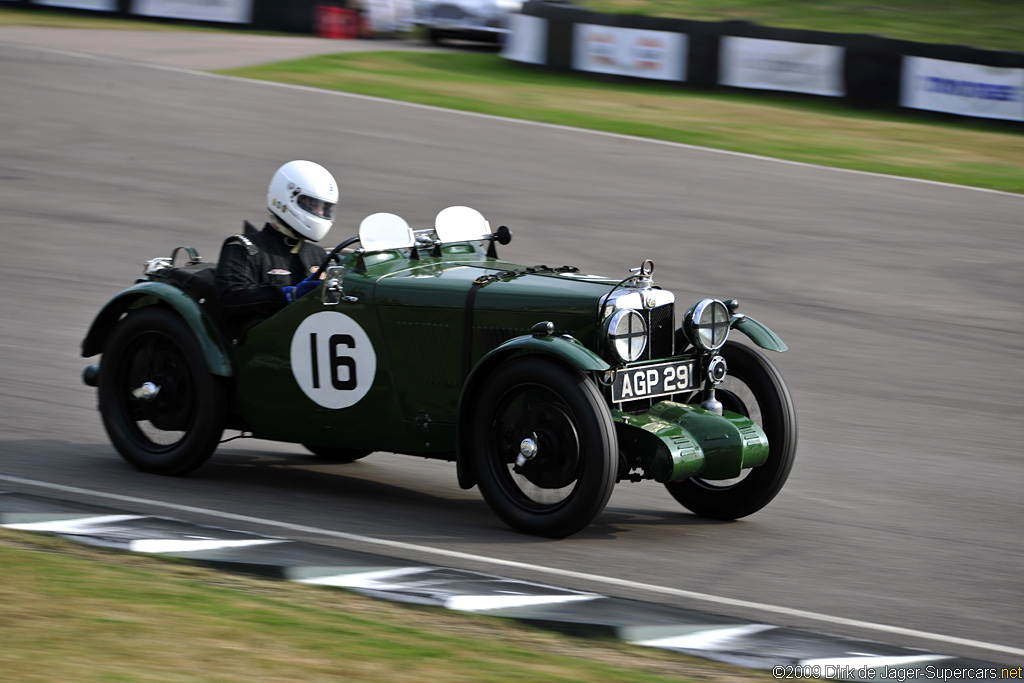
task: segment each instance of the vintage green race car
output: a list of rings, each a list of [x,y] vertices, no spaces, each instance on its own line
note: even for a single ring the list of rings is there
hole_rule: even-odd
[[[85,368],[84,382],[99,389],[99,410],[112,443],[131,465],[145,471],[180,476],[207,461],[228,428],[262,439],[298,443],[319,456],[345,462],[383,451],[454,461],[462,488],[478,485],[493,511],[515,530],[560,538],[582,530],[603,510],[617,481],[660,481],[683,506],[702,516],[731,520],[760,510],[779,492],[789,474],[797,447],[794,403],[779,372],[760,350],[727,339],[737,329],[762,348],[784,352],[785,344],[764,325],[738,312],[736,300],[702,299],[677,316],[675,295],[652,284],[653,262],[646,261],[621,280],[582,274],[572,267],[520,266],[498,259],[495,246],[511,239],[507,227],[493,232],[481,213],[467,207],[449,207],[438,215],[433,229],[414,231],[395,214],[375,214],[362,221],[358,236],[341,243],[329,256],[315,289],[235,339],[222,324],[211,284],[213,269],[188,248],[189,264],[174,268],[174,255],[148,262],[145,277],[114,297],[97,316],[81,346],[84,357],[102,354],[102,363]]]

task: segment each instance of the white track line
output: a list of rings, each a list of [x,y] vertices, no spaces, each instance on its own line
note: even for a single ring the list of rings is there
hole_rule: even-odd
[[[918,183],[936,186],[962,189],[1024,199],[1024,194],[916,178],[834,167],[682,143],[608,132],[465,111],[415,103],[286,83],[245,78],[127,59],[48,48],[0,40],[0,45],[40,51],[46,53],[123,64],[127,64],[164,71],[232,81],[263,84],[268,86],[329,95],[462,116],[472,117],[570,132],[725,155],[754,160],[771,162],[813,169],[819,169],[865,176]]]
[[[673,596],[705,603],[756,610],[828,624],[852,627],[875,632],[892,634],[1024,657],[1024,649],[986,642],[818,613],[809,611],[706,594],[680,589],[502,559],[308,526],[137,497],[92,490],[0,474],[0,480],[57,491],[97,497],[122,502],[156,506],[176,511],[209,516],[239,522],[251,523],[306,534],[313,534],[384,547],[525,570],[536,573]]]

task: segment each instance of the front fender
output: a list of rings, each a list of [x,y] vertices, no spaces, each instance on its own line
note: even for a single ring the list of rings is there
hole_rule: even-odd
[[[468,376],[459,399],[456,456],[458,479],[461,488],[468,489],[476,485],[476,480],[468,455],[469,449],[468,438],[473,398],[482,383],[495,367],[512,357],[531,354],[553,357],[585,373],[606,371],[612,368],[606,361],[574,339],[558,336],[536,336],[531,334],[510,339],[486,354],[476,365]]]
[[[229,377],[233,374],[227,350],[213,321],[189,295],[176,286],[160,282],[142,281],[119,293],[108,302],[94,320],[82,344],[82,357],[89,357],[102,353],[111,331],[123,314],[130,310],[149,305],[165,305],[178,313],[197,339],[210,371],[214,375]]]
[[[755,319],[741,314],[734,314],[731,320],[730,327],[744,333],[757,345],[765,349],[784,353],[788,348],[781,338],[766,326]]]

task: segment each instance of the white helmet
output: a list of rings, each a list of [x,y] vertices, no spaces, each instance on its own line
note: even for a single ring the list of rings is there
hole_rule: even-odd
[[[317,163],[303,160],[295,160],[287,163],[278,169],[271,180],[268,191],[267,202],[269,211],[295,232],[297,236],[313,241],[319,241],[327,234],[333,223],[333,209],[339,198],[337,185],[331,173]]]

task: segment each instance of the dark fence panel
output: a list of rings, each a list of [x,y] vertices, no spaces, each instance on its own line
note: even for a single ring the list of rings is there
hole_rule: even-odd
[[[312,34],[316,32],[316,20],[317,6],[322,4],[339,7],[347,7],[347,0],[249,0],[251,7],[251,22],[242,24],[233,22],[205,21],[172,16],[166,17],[143,17],[148,21],[191,24],[216,27],[250,28],[260,30]],[[56,10],[72,13],[108,16],[127,19],[139,17],[132,11],[136,0],[115,0],[116,11],[111,12],[82,9],[71,7],[55,7],[39,4],[31,0],[0,0],[0,8],[7,7],[38,10]],[[195,5],[201,8],[204,4],[200,0],[196,0]],[[178,5],[187,11],[188,4]]]
[[[1005,52],[954,45],[939,45],[889,39],[878,36],[766,27],[742,21],[706,22],[632,15],[605,15],[562,3],[532,1],[523,6],[524,14],[544,19],[547,24],[546,52],[539,67],[567,71],[574,70],[577,48],[583,53],[595,45],[576,46],[578,25],[609,27],[609,38],[636,36],[627,29],[686,35],[685,47],[647,46],[650,63],[672,68],[650,69],[644,79],[637,69],[588,70],[594,77],[616,80],[653,80],[685,87],[790,93],[796,96],[823,96],[855,107],[919,112],[942,116],[967,116],[1024,124],[1024,52]],[[348,7],[348,0],[238,0],[251,3],[251,23],[223,23],[172,17],[151,18],[160,21],[239,27],[306,34],[316,33],[319,6]],[[116,10],[102,15],[132,18],[136,0],[115,0]],[[771,54],[757,66],[759,41],[774,41],[779,64],[773,64]],[[0,7],[54,9],[28,0],[2,0]],[[60,8],[69,12],[98,14],[86,9]],[[197,9],[205,6],[202,0],[193,0]],[[681,45],[681,38],[673,37],[674,45]]]
[[[322,3],[315,0],[254,0],[252,27],[258,30],[262,30],[301,33],[316,33],[315,21],[317,6],[321,4],[337,6],[344,6],[339,2],[326,2]]]
[[[822,96],[856,107],[960,117],[969,116],[1024,124],[1024,72],[990,72],[985,68],[1024,69],[1024,52],[1006,52],[955,45],[940,45],[890,39],[880,36],[766,27],[742,21],[706,22],[627,15],[607,15],[563,4],[535,1],[524,4],[523,13],[548,21],[547,56],[543,67],[566,71],[575,69],[577,24],[682,34],[687,35],[685,78],[679,81],[657,80],[659,84],[674,83],[680,87],[778,93],[783,92],[797,96]],[[724,54],[730,56],[732,71],[759,45],[769,45],[758,41],[775,41],[782,55],[793,54],[795,62],[778,64],[779,73],[790,67],[796,77],[787,86],[786,75],[770,77],[771,63],[763,67],[766,75],[759,86],[754,79],[741,86],[729,82]],[[612,76],[587,69],[577,71],[605,79],[648,80],[625,73],[625,69]],[[808,71],[821,67],[821,74],[799,83],[799,69]],[[916,74],[905,84],[904,73]],[[756,66],[745,73],[756,73]]]

